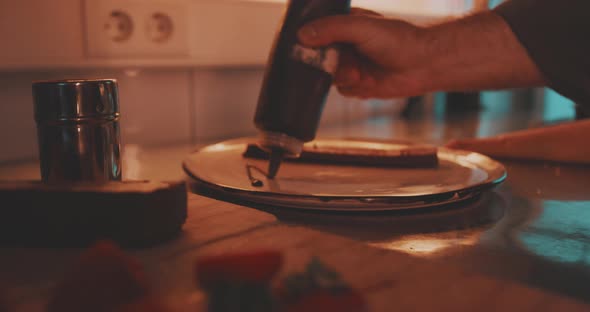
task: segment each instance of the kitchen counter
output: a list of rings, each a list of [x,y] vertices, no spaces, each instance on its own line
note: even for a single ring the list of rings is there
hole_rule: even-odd
[[[347,257],[349,253],[330,249],[330,245],[365,251],[367,259],[386,251],[393,251],[379,261],[393,265],[404,254],[415,257],[417,262],[448,264],[466,271],[524,286],[561,298],[567,298],[590,304],[590,194],[590,167],[503,160],[508,170],[508,180],[493,192],[477,201],[439,211],[408,213],[384,213],[365,215],[309,213],[291,210],[270,209],[191,194],[189,198],[189,218],[182,234],[178,239],[150,249],[128,251],[144,264],[150,278],[171,302],[183,307],[196,306],[204,299],[202,293],[193,291],[190,262],[197,256],[204,253],[258,246],[281,246],[301,261],[304,255],[320,254],[329,259]],[[542,124],[538,114],[525,109],[504,114],[474,111],[460,113],[448,117],[400,119],[396,117],[380,117],[358,124],[322,129],[319,137],[352,137],[402,138],[440,144],[457,137],[485,136]],[[38,311],[56,283],[81,250],[73,249],[39,249],[5,248],[0,250],[1,288],[7,289],[9,297],[19,311]],[[195,146],[177,146],[145,148],[130,145],[125,147],[123,169],[126,180],[138,178],[164,180],[184,179],[180,163]],[[38,163],[6,164],[0,168],[0,179],[38,179]],[[461,280],[448,275],[444,283],[456,283]],[[382,297],[380,309],[384,311],[387,303]],[[384,274],[389,268],[380,267]]]

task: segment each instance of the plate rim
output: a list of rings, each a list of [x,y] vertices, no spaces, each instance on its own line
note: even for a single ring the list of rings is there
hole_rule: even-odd
[[[199,148],[190,153],[185,158],[182,163],[183,170],[189,177],[211,187],[218,189],[220,188],[231,193],[244,193],[252,197],[257,197],[266,198],[271,197],[287,199],[293,199],[319,201],[323,202],[332,201],[355,200],[368,200],[385,204],[392,204],[404,202],[413,202],[422,201],[441,202],[436,199],[445,198],[449,199],[457,196],[461,198],[467,194],[479,193],[494,188],[505,181],[508,176],[506,168],[503,164],[485,155],[475,152],[443,147],[437,147],[439,153],[460,154],[460,156],[473,155],[483,159],[488,162],[494,163],[501,173],[495,178],[491,177],[483,181],[461,189],[432,194],[422,195],[318,195],[296,194],[276,193],[265,191],[254,191],[213,183],[205,180],[187,168],[189,161],[199,153],[206,149],[219,144],[247,144],[246,142],[253,140],[252,136],[243,138],[231,139],[208,145]],[[356,141],[360,140],[337,139],[329,138],[325,140]],[[401,141],[393,141],[397,144]],[[323,139],[316,139],[317,142]],[[488,170],[482,169],[488,173]],[[365,205],[371,204],[367,202]]]
[[[355,206],[351,205],[345,206],[341,204],[343,199],[337,198],[328,202],[323,202],[316,197],[310,196],[309,200],[325,204],[320,207],[317,205],[311,205],[307,202],[303,203],[299,197],[294,201],[290,200],[284,201],[269,201],[268,198],[275,198],[279,196],[259,196],[254,193],[246,191],[226,188],[201,180],[192,179],[190,183],[197,183],[214,192],[220,192],[231,197],[247,202],[255,204],[275,206],[290,209],[296,209],[312,211],[354,212],[380,212],[425,209],[453,204],[460,204],[466,201],[480,197],[485,193],[482,191],[465,193],[464,196],[454,196],[445,200],[426,202],[408,202],[404,204],[391,202],[367,203],[360,203]]]

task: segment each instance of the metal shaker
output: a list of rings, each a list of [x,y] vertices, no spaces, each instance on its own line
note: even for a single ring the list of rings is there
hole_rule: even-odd
[[[79,80],[33,81],[32,87],[34,106],[34,113],[37,129],[41,174],[43,182],[52,184],[78,182],[88,182],[99,183],[121,180],[121,169],[118,88],[117,81],[113,79]]]

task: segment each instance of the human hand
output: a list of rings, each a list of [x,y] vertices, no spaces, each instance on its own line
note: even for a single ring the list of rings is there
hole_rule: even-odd
[[[334,83],[343,95],[364,98],[387,98],[402,96],[418,95],[424,91],[423,84],[420,78],[422,65],[424,64],[425,54],[421,28],[403,21],[387,19],[375,12],[357,8],[353,8],[350,15],[331,16],[311,22],[301,28],[298,34],[300,42],[304,45],[312,47],[326,46],[335,43],[342,43],[349,44],[341,52],[339,67],[334,77]]]
[[[538,86],[546,84],[544,77],[518,40],[504,19],[493,12],[488,11],[423,27],[419,27],[400,20],[388,19],[374,12],[356,8],[351,10],[351,14],[325,17],[311,22],[303,26],[298,33],[300,44],[311,47],[320,47],[337,43],[346,44],[341,54],[340,63],[334,77],[334,83],[342,95],[363,98],[388,98],[416,96],[435,91],[469,91]]]

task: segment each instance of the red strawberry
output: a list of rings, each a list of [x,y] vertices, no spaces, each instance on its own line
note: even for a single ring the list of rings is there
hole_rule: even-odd
[[[197,260],[195,270],[196,280],[199,285],[204,288],[209,288],[222,283],[242,282],[251,283],[268,283],[279,270],[282,264],[282,255],[279,251],[267,250],[262,250],[253,252],[233,253],[203,257]]]
[[[294,302],[286,304],[284,312],[320,312],[327,311],[350,312],[360,312],[367,311],[367,306],[364,298],[359,293],[352,290],[345,290],[341,292],[334,293],[333,291],[319,289],[305,295]]]
[[[319,258],[313,257],[306,266],[304,271],[300,272],[295,272],[287,275],[275,289],[274,293],[283,309],[288,312],[311,311],[328,311],[351,312],[359,312],[367,310],[367,306],[363,297],[356,291],[347,285],[345,281],[340,278],[338,272],[324,264]]]
[[[147,294],[147,284],[139,264],[112,243],[102,242],[97,244],[83,254],[79,260],[72,268],[67,277],[58,287],[48,306],[47,312],[92,311],[105,311],[114,310],[115,307],[135,301]]]

